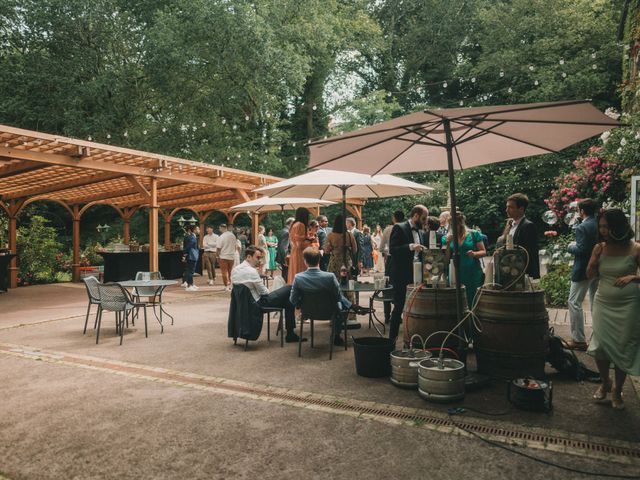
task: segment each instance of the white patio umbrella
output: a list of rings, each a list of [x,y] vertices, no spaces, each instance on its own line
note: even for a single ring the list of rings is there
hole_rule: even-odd
[[[557,152],[569,146],[620,125],[617,121],[605,115],[587,101],[566,101],[517,105],[428,110],[407,115],[339,136],[310,143],[310,168],[324,168],[369,174],[448,170],[453,230],[457,230],[454,170],[524,157]],[[454,267],[456,275],[457,311],[459,321],[461,317],[461,305],[458,243],[454,242]]]
[[[346,219],[346,208],[347,198],[356,198],[360,199],[377,198],[423,194],[433,190],[433,188],[387,174],[373,176],[345,171],[326,170],[322,169],[308,172],[295,177],[259,188],[253,191],[273,197],[281,197],[287,195],[300,195],[304,193],[322,199],[342,201],[342,217]],[[346,229],[343,240],[343,258],[346,258]]]
[[[284,210],[294,210],[300,207],[310,208],[315,207],[320,207],[335,204],[333,201],[319,199],[315,198],[289,197],[273,198],[267,196],[256,199],[233,206],[230,210],[245,211],[250,211],[259,213],[279,211],[283,214],[282,221],[284,226]]]

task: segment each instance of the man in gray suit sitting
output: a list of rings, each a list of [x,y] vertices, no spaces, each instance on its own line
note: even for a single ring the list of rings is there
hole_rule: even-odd
[[[303,257],[308,270],[299,273],[295,276],[291,287],[290,302],[297,307],[301,304],[304,291],[319,291],[326,292],[328,299],[333,298],[340,303],[341,310],[344,311],[351,309],[357,313],[361,314],[365,313],[364,308],[352,304],[342,293],[336,277],[333,273],[322,271],[319,267],[321,256],[319,249],[308,247],[303,252]],[[341,337],[337,327],[334,339],[334,345],[340,346],[344,346],[344,341]]]

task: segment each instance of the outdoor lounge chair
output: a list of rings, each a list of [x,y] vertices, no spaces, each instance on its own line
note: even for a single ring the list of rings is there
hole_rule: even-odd
[[[96,312],[96,317],[94,323],[94,330],[96,327],[100,307],[100,303],[99,292],[98,287],[100,283],[97,278],[93,276],[89,276],[84,278],[83,279],[86,289],[89,301],[84,325],[83,334],[87,334],[86,333],[90,311],[92,305],[98,305],[98,308]]]

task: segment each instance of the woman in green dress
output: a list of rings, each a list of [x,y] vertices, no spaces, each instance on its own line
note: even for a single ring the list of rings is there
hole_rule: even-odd
[[[479,232],[466,227],[466,217],[461,213],[457,213],[458,235],[457,239],[460,257],[460,281],[465,287],[467,302],[469,309],[473,309],[473,301],[475,297],[477,289],[483,285],[483,271],[479,259],[486,256],[486,250],[481,236]],[[446,238],[447,254],[447,260],[448,262],[453,254],[453,234],[451,231]]]
[[[276,257],[277,252],[278,240],[274,234],[272,228],[268,228],[267,235],[265,238],[268,249],[269,255],[269,263],[267,267],[268,274],[272,276],[274,272],[277,268]]]
[[[602,379],[602,384],[592,396],[597,401],[605,401],[608,393],[612,393],[611,404],[614,409],[623,409],[622,390],[627,375],[640,375],[640,320],[638,316],[640,309],[640,277],[637,272],[640,267],[640,245],[633,240],[634,236],[624,212],[619,209],[609,209],[599,218],[598,229],[603,241],[595,246],[586,272],[589,278],[600,277],[592,311],[593,329],[591,340],[587,352],[594,356]],[[609,371],[611,362],[615,368],[615,384],[611,381]]]

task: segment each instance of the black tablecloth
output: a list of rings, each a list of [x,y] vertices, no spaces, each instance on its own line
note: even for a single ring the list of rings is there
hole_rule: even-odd
[[[149,271],[149,252],[110,253],[104,252],[100,253],[104,259],[104,271],[103,282],[114,282],[135,279],[136,272],[143,271]],[[159,252],[159,269],[163,278],[168,279],[177,279],[182,277],[185,265],[181,261],[183,251],[173,251],[169,252]],[[196,265],[196,273],[202,274],[202,262],[198,261]],[[199,254],[202,255],[202,249]]]
[[[0,255],[0,292],[7,292],[9,283],[8,274],[8,267],[12,258],[16,256],[15,254],[6,254],[4,255]]]

